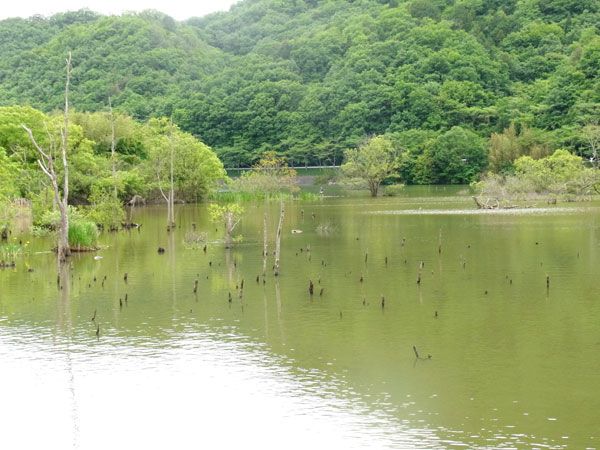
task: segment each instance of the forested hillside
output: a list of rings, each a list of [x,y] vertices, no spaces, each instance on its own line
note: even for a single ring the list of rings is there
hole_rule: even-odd
[[[106,111],[109,95],[116,110],[142,121],[152,117],[172,116],[177,125],[213,148],[228,167],[249,165],[267,150],[276,150],[292,163],[340,163],[344,149],[357,145],[366,135],[387,134],[405,152],[401,169],[405,183],[467,182],[490,164],[499,171],[520,154],[543,156],[560,147],[588,157],[588,147],[580,129],[598,120],[600,109],[600,0],[391,0],[243,0],[226,12],[180,22],[155,11],[106,17],[86,10],[46,17],[0,21],[0,105],[30,105],[45,112],[61,107],[64,84],[64,56],[73,51],[72,105],[80,111]],[[463,168],[448,169],[457,157],[465,163]]]

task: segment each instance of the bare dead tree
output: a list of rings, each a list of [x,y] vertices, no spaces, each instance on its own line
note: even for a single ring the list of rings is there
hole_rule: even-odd
[[[262,271],[263,280],[266,276],[267,258],[268,251],[267,242],[267,213],[264,213],[263,224],[263,273]]]
[[[48,140],[48,148],[49,146],[48,152],[50,156],[54,159],[56,159],[56,147],[54,139],[48,128],[47,123],[44,122],[44,126]],[[52,196],[52,210],[54,213],[57,209],[57,198],[54,196]]]
[[[63,262],[71,253],[68,241],[68,232],[69,228],[68,215],[69,173],[66,153],[67,149],[69,118],[69,102],[68,97],[70,84],[71,66],[71,53],[69,52],[66,62],[66,84],[65,91],[64,128],[61,128],[62,146],[62,161],[64,172],[64,182],[62,195],[62,199],[59,190],[54,158],[52,150],[45,152],[36,141],[31,130],[23,124],[20,125],[28,134],[34,146],[40,154],[40,158],[36,161],[46,176],[50,179],[53,188],[55,201],[59,208],[61,218],[59,226],[58,251],[58,261]]]
[[[279,275],[280,251],[280,244],[283,224],[284,214],[284,204],[285,203],[281,202],[280,207],[280,215],[276,238],[275,262],[274,269],[274,275],[277,276]]]
[[[598,167],[598,151],[600,147],[600,127],[597,122],[593,123],[589,123],[584,127],[582,129],[582,134],[592,153],[591,162],[592,160],[592,166],[597,169]]]

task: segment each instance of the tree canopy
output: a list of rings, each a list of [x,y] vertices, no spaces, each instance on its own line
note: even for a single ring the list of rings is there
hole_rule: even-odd
[[[489,167],[503,171],[519,155],[547,155],[560,147],[587,159],[595,152],[581,135],[581,128],[596,122],[600,111],[600,0],[510,0],[505,2],[472,0],[294,0],[242,0],[228,11],[180,22],[153,10],[107,17],[85,10],[42,17],[0,20],[0,105],[29,105],[47,115],[61,103],[62,83],[60,70],[65,52],[73,51],[72,103],[84,114],[105,112],[109,96],[116,111],[139,122],[171,116],[180,129],[212,148],[227,167],[252,167],[265,151],[275,151],[292,165],[340,163],[345,149],[357,147],[367,135],[389,135],[393,142],[405,142],[406,157],[400,170],[405,182],[464,182],[489,164],[478,155],[494,133],[497,141],[487,143],[496,153]],[[452,166],[453,173],[440,172],[452,158],[441,146],[459,142],[459,133],[469,141],[468,171]],[[144,158],[139,138],[120,136],[120,157]],[[89,131],[95,154],[106,150],[106,137]],[[513,124],[518,146],[497,139]],[[17,141],[6,142],[3,135],[0,143],[9,153]]]
[[[4,198],[26,197],[33,200],[44,196],[49,184],[37,165],[37,156],[28,135],[19,124],[27,124],[38,143],[53,152],[60,147],[62,117],[54,113],[45,114],[30,107],[15,107],[0,107],[0,196]],[[110,148],[110,123],[107,112],[86,113],[74,112],[69,128],[67,151],[69,166],[70,204],[97,204],[114,190]],[[118,199],[121,203],[127,202],[134,194],[158,196],[156,169],[164,166],[165,154],[169,148],[167,132],[169,119],[152,119],[145,123],[138,123],[128,116],[118,114],[115,121],[116,147],[116,179]],[[197,201],[216,189],[218,180],[226,176],[221,162],[209,147],[189,134],[175,127],[174,135],[175,151],[175,197],[184,201]],[[62,167],[56,166],[58,178],[63,179]]]
[[[345,152],[346,162],[342,167],[342,171],[345,176],[350,178],[359,179],[365,182],[372,196],[376,198],[381,182],[385,179],[395,175],[400,163],[399,153],[394,147],[391,141],[384,136],[376,136],[369,139],[368,141],[354,149],[349,149]]]

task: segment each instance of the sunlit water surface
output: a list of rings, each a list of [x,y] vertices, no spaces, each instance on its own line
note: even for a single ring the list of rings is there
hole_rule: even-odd
[[[57,282],[57,269],[50,241],[15,232],[10,239],[30,241],[30,252],[18,257],[14,268],[0,270],[0,448],[221,448],[496,449],[596,449],[600,425],[600,289],[597,277],[600,260],[600,203],[583,203],[498,211],[477,211],[466,190],[457,188],[407,188],[404,197],[374,199],[359,197],[326,198],[316,203],[286,203],[280,278],[273,277],[270,254],[266,279],[262,278],[263,214],[268,213],[269,248],[272,253],[279,208],[277,203],[249,203],[239,229],[244,241],[227,253],[221,244],[222,227],[208,222],[206,205],[177,207],[177,231],[167,234],[165,208],[152,206],[134,211],[134,220],[143,224],[141,230],[102,235],[103,249],[94,254],[75,254]],[[208,232],[207,247],[191,248],[184,238],[195,226]]]

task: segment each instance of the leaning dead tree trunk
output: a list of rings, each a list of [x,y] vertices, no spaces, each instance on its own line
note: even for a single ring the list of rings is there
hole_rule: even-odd
[[[284,204],[285,203],[281,202],[280,207],[280,215],[276,238],[275,260],[274,271],[274,275],[277,276],[279,275],[280,251],[280,245],[282,230],[284,215]]]
[[[59,261],[63,261],[71,254],[68,242],[68,233],[69,229],[68,214],[69,178],[69,172],[66,154],[68,138],[69,112],[69,103],[68,96],[70,83],[71,67],[71,53],[69,53],[66,63],[66,79],[64,119],[65,117],[64,129],[61,129],[62,143],[62,160],[64,171],[64,176],[63,195],[61,200],[58,184],[57,176],[54,164],[54,159],[51,151],[46,152],[39,146],[34,137],[32,130],[28,128],[23,124],[20,125],[28,134],[34,146],[40,154],[40,158],[37,161],[41,169],[50,180],[54,191],[54,198],[59,208],[61,220],[59,226],[58,251],[57,253]]]

